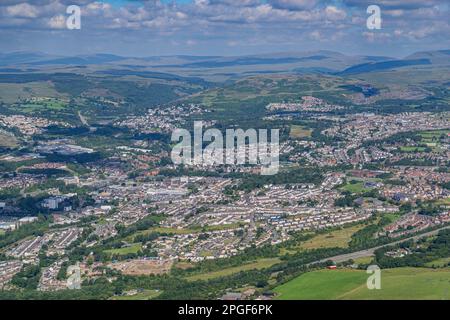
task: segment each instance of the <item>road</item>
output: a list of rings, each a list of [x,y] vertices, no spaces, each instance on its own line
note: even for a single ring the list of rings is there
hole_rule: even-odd
[[[438,234],[438,232],[442,230],[449,229],[450,225],[436,230],[421,234],[408,238],[393,242],[383,245],[369,249],[364,250],[346,254],[336,256],[328,258],[311,263],[311,264],[323,262],[331,260],[336,263],[344,262],[350,259],[356,260],[355,259],[369,256],[373,256],[375,251],[381,248],[394,245],[400,243],[413,239],[414,240],[418,240],[418,239]]]

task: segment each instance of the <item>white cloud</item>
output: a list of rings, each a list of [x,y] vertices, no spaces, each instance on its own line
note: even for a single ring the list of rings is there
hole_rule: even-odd
[[[147,37],[155,40],[176,43],[180,47],[213,43],[217,46],[229,47],[262,46],[273,47],[274,43],[281,48],[283,44],[302,47],[313,45],[315,41],[319,42],[326,41],[339,42],[342,48],[360,42],[362,47],[369,42],[398,41],[399,45],[421,41],[441,40],[449,35],[449,6],[436,5],[437,0],[426,1],[412,0],[379,0],[383,22],[382,30],[377,32],[366,32],[367,4],[373,4],[373,0],[264,0],[198,0],[185,4],[175,2],[151,1],[131,1],[123,6],[112,5],[99,0],[0,0],[0,26],[22,33],[25,38],[27,30],[38,30],[45,38],[47,31],[65,28],[66,9],[69,4],[81,5],[83,35],[94,34],[98,36],[105,35],[105,39],[114,35],[118,39],[126,39],[131,32],[142,32]],[[166,36],[163,40],[156,40],[162,35]],[[30,37],[38,33],[30,33]]]
[[[347,15],[345,11],[334,6],[327,6],[325,9],[326,17],[331,20],[341,20],[346,18],[347,16]]]
[[[34,6],[27,3],[21,3],[19,4],[6,7],[6,12],[8,16],[13,17],[35,18],[37,17],[39,12],[37,8]]]

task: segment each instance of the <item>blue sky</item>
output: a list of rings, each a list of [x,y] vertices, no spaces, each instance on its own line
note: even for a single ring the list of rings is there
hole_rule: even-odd
[[[449,5],[447,0],[237,0],[37,0],[1,0],[0,5],[0,51],[41,51],[49,53],[68,55],[88,54],[102,52],[133,56],[170,55],[175,54],[208,55],[234,55],[292,51],[331,50],[349,54],[404,56],[416,51],[444,49],[450,49]],[[68,30],[65,23],[67,18],[66,7],[75,3],[81,7],[82,30]],[[381,30],[369,30],[365,24],[369,15],[366,11],[369,5],[377,5],[381,8],[382,26]]]

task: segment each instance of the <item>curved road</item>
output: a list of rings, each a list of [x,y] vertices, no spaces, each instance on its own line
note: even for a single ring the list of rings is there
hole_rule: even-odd
[[[369,249],[364,250],[346,254],[336,256],[324,259],[308,264],[309,265],[316,263],[324,262],[331,260],[336,263],[342,262],[346,261],[350,259],[355,259],[369,256],[373,256],[375,251],[381,248],[393,245],[407,241],[412,239],[417,240],[426,237],[438,234],[440,230],[450,229],[450,225],[442,228],[425,233],[421,234],[408,238],[393,242],[383,245]]]

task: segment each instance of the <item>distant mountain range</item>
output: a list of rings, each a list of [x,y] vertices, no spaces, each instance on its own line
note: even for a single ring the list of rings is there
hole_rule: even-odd
[[[40,69],[45,68],[55,68],[63,66],[80,67],[112,67],[123,71],[116,70],[116,74],[126,74],[128,70],[138,70],[146,72],[161,72],[160,76],[166,73],[171,74],[176,74],[193,77],[213,74],[230,76],[229,77],[255,74],[274,73],[319,73],[340,75],[344,76],[365,73],[376,72],[416,66],[450,66],[450,50],[418,52],[401,59],[381,56],[349,56],[337,52],[321,50],[322,51],[279,53],[230,57],[214,56],[194,56],[182,55],[147,57],[142,58],[134,57],[127,57],[109,54],[103,54],[83,55],[70,57],[51,55],[33,52],[16,52],[0,54],[0,72],[12,71],[31,67]]]

